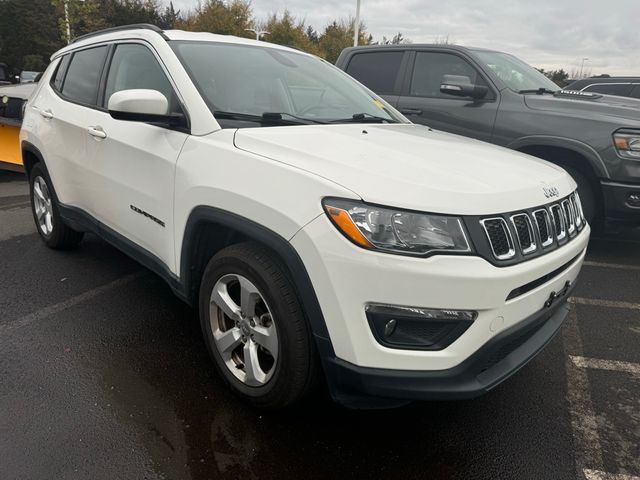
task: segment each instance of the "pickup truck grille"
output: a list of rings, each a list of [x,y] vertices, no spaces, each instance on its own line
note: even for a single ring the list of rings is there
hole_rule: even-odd
[[[492,259],[502,264],[506,262],[510,264],[544,254],[564,244],[573,238],[585,227],[586,223],[578,194],[575,192],[567,197],[556,202],[525,211],[514,212],[479,219]]]

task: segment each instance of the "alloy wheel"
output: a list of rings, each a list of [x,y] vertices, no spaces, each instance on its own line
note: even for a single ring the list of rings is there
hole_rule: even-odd
[[[33,193],[34,207],[38,225],[41,231],[45,236],[49,236],[53,230],[53,209],[51,196],[45,180],[40,176],[35,178],[33,185]]]
[[[279,346],[277,332],[272,312],[269,308],[263,296],[256,286],[246,278],[237,274],[227,274],[220,278],[215,284],[210,297],[210,323],[216,347],[229,371],[246,386],[257,387],[265,385],[272,378],[277,363]]]

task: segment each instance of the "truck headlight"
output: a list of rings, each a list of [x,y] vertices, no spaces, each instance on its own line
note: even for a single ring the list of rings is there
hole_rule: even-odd
[[[617,152],[621,157],[640,160],[640,131],[626,130],[622,130],[613,134],[614,142]]]
[[[408,255],[423,256],[436,252],[466,253],[472,251],[460,218],[452,216],[425,214],[365,204],[364,202],[344,199],[328,198],[323,200],[323,207],[334,225],[351,241],[364,248]]]

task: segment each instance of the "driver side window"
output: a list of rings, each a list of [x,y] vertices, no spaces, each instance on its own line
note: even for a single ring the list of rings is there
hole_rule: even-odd
[[[116,48],[109,68],[103,105],[107,109],[110,96],[118,91],[134,89],[149,89],[158,91],[164,95],[172,106],[176,105],[172,87],[163,70],[152,52],[142,44],[119,44]]]
[[[427,52],[417,52],[413,72],[410,90],[410,96],[455,99],[450,95],[444,94],[440,92],[440,87],[443,82],[444,75],[451,75],[468,77],[471,84],[487,86],[487,84],[474,67],[470,65],[467,61],[457,55],[447,53]]]

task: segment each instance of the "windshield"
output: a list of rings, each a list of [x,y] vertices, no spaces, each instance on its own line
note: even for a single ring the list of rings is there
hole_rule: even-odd
[[[517,92],[545,89],[551,91],[556,91],[560,89],[555,83],[537,70],[524,62],[511,55],[499,52],[476,51],[476,56],[487,66],[506,84],[508,88]]]
[[[223,128],[255,127],[256,123],[262,126],[317,123],[367,122],[396,123],[405,121],[401,116],[379,98],[338,69],[314,56],[272,48],[209,42],[193,42],[173,41],[171,45],[203,97]]]

